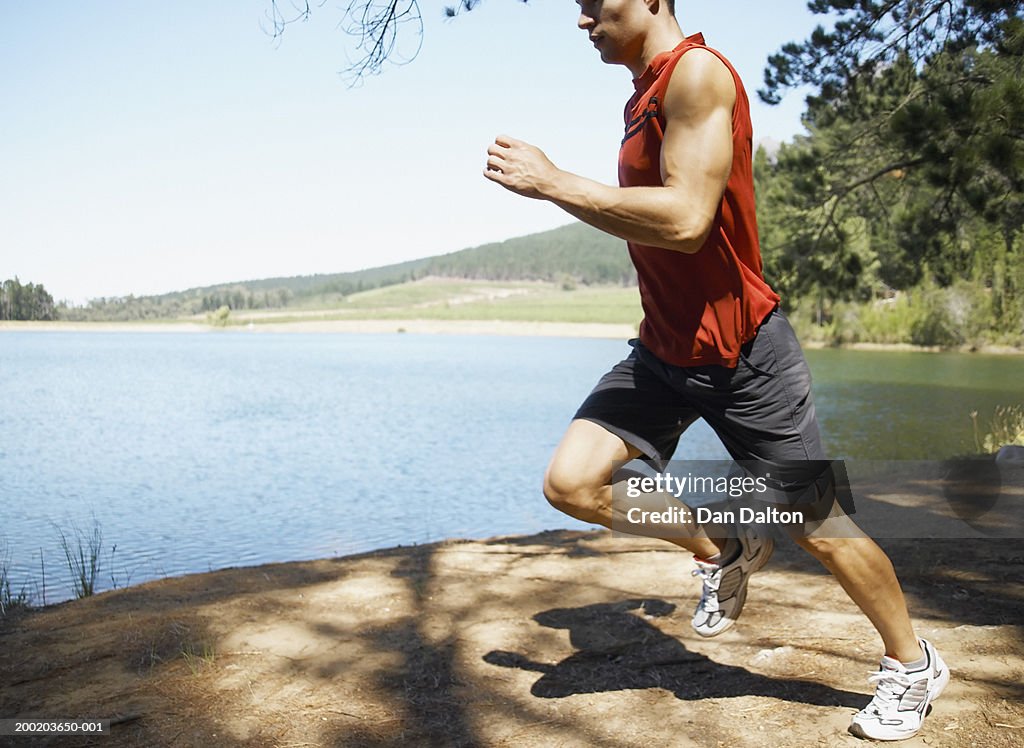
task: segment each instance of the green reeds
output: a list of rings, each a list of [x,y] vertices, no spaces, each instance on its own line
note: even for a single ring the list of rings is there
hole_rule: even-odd
[[[62,528],[54,523],[72,580],[73,587],[76,598],[81,598],[93,595],[96,590],[96,583],[100,570],[100,557],[102,546],[102,532],[98,522],[94,516],[91,533],[86,534],[72,522],[72,535],[66,534]]]
[[[987,428],[983,429],[979,424],[978,411],[972,411],[970,415],[973,426],[975,445],[978,452],[986,454],[996,452],[1001,446],[1012,445],[1024,446],[1024,405],[1013,405],[1011,406],[996,406]]]

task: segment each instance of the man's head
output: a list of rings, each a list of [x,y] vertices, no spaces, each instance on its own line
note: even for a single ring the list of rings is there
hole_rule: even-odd
[[[679,28],[674,16],[674,0],[576,0],[581,10],[577,26],[588,33],[591,41],[600,53],[603,61],[610,64],[621,64],[633,69],[650,56],[651,50],[664,51],[664,46],[675,34],[679,34]],[[673,42],[667,48],[672,48]]]

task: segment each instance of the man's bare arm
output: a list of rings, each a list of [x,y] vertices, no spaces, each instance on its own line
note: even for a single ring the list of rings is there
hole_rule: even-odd
[[[628,241],[689,253],[697,252],[705,242],[713,224],[732,166],[732,115],[736,92],[731,73],[717,56],[703,50],[691,50],[679,61],[670,81],[664,106],[666,127],[661,156],[662,187],[612,187],[556,168],[539,148],[510,137],[500,135],[488,150],[486,177],[519,194],[553,202],[582,221]]]

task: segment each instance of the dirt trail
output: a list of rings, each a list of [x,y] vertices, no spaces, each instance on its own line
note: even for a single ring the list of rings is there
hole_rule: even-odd
[[[792,544],[780,548],[767,568],[753,579],[746,611],[736,628],[713,640],[701,640],[688,627],[698,589],[686,555],[658,542],[560,530],[540,535],[394,549],[353,557],[226,570],[162,580],[24,614],[0,628],[0,717],[102,717],[116,720],[111,736],[88,738],[0,738],[18,746],[577,746],[617,748],[628,746],[865,746],[845,731],[851,715],[870,698],[866,677],[880,654],[874,633],[830,577]],[[920,633],[932,639],[954,670],[954,679],[919,735],[900,746],[1024,747],[1024,541],[900,541],[885,542],[903,581]]]

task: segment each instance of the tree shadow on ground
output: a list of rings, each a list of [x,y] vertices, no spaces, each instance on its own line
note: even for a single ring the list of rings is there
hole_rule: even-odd
[[[1024,615],[1024,539],[920,539],[884,538],[875,540],[892,561],[906,597],[914,621],[930,620],[946,622],[953,625],[988,626],[1020,625]],[[814,558],[788,541],[781,541],[766,570],[823,576],[828,573]]]
[[[418,549],[401,559],[391,575],[404,579],[414,598],[415,614],[394,628],[376,633],[375,644],[381,648],[390,648],[401,653],[401,663],[378,674],[376,680],[378,687],[398,698],[405,707],[406,717],[404,737],[414,744],[462,746],[475,745],[474,735],[466,713],[466,699],[461,697],[459,690],[469,685],[468,680],[460,677],[455,661],[456,633],[448,631],[443,638],[432,637],[425,631],[429,602],[429,587],[434,575],[432,563],[436,547]],[[342,737],[351,740],[351,734]]]
[[[704,655],[690,651],[676,639],[665,634],[647,620],[671,614],[676,605],[657,599],[633,599],[620,602],[594,604],[580,607],[548,610],[535,615],[533,619],[543,626],[568,630],[571,643],[578,651],[554,665],[535,662],[520,654],[503,651],[490,651],[483,659],[493,665],[543,673],[531,689],[532,695],[543,698],[560,698],[576,694],[655,688],[671,691],[680,700],[691,700],[749,695],[763,696],[815,705],[858,707],[865,697],[861,694],[836,689],[809,681],[766,677],[740,667],[718,663]]]

